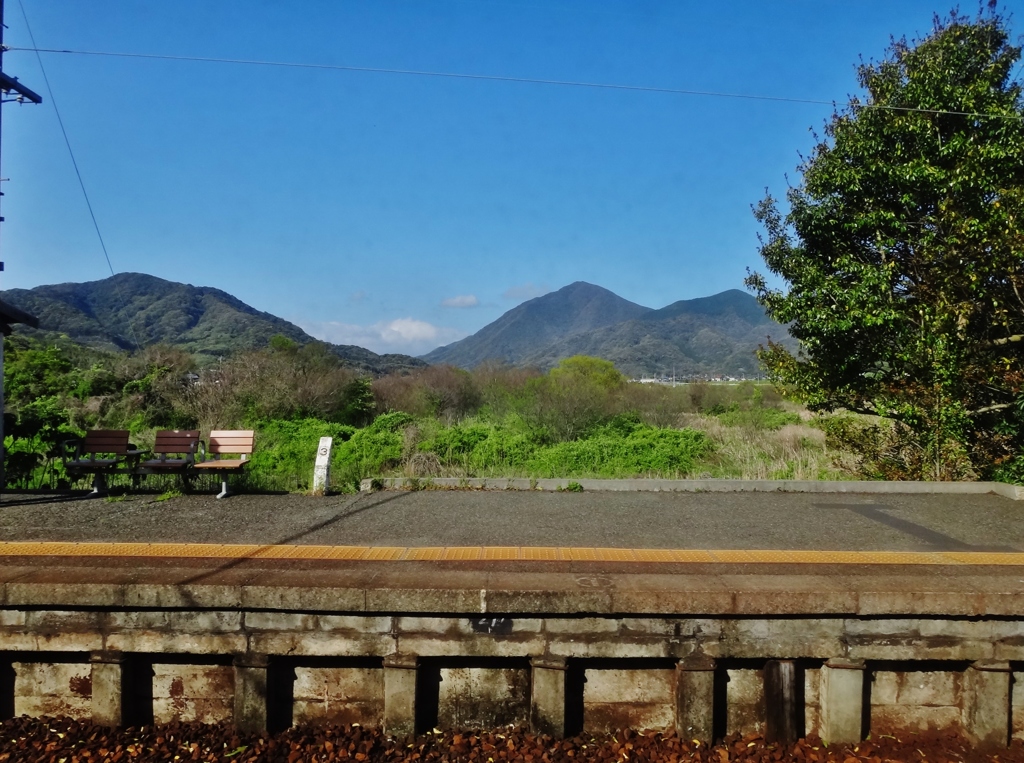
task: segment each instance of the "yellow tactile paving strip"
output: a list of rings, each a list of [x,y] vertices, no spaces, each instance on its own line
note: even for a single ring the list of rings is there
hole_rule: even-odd
[[[645,549],[614,548],[481,546],[457,547],[395,547],[171,543],[102,543],[34,542],[0,542],[0,557],[99,557],[189,559],[227,559],[402,561],[556,561],[669,563],[897,565],[999,565],[1024,566],[1024,553],[964,552],[905,552],[871,551]]]

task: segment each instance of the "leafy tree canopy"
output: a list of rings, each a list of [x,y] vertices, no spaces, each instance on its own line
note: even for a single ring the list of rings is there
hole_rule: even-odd
[[[803,182],[788,191],[788,213],[769,195],[754,210],[765,231],[760,251],[769,271],[784,280],[784,288],[773,288],[761,274],[751,273],[746,281],[772,318],[788,325],[802,347],[796,356],[774,342],[759,354],[768,371],[818,410],[846,409],[877,414],[897,423],[892,431],[904,432],[918,456],[904,459],[904,477],[941,479],[983,476],[1018,452],[1024,439],[1019,411],[1024,387],[1024,115],[1020,85],[1011,77],[1022,50],[1011,44],[1005,20],[992,8],[972,19],[955,13],[936,21],[930,34],[918,41],[894,40],[882,61],[860,64],[857,76],[865,94],[833,115],[820,142],[799,167]]]

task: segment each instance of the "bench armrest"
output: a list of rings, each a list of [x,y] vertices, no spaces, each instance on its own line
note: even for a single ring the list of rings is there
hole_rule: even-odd
[[[69,440],[61,441],[61,456],[63,461],[74,460],[79,460],[81,456],[81,448],[84,441],[80,438]]]

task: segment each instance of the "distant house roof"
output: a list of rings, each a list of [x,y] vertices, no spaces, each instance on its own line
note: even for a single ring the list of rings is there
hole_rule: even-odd
[[[11,324],[19,323],[27,325],[34,328],[38,328],[39,323],[37,318],[7,303],[0,300],[0,330],[5,334],[9,334]]]

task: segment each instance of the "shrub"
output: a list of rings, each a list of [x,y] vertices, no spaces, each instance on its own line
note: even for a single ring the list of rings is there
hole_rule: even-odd
[[[595,427],[621,413],[624,409],[626,380],[609,361],[583,356],[575,356],[564,360],[546,376],[528,382],[522,415],[525,421],[535,429],[540,437],[557,441],[570,441],[585,436]]]
[[[404,376],[388,376],[374,381],[372,390],[379,412],[400,411],[416,416],[434,416],[445,420],[450,423],[461,419],[478,411],[482,403],[482,398],[473,376],[464,370],[446,365],[426,367]]]
[[[357,489],[362,479],[377,476],[389,469],[397,467],[402,461],[405,428],[412,424],[414,420],[410,415],[400,412],[393,412],[379,416],[369,427],[354,431],[351,437],[335,449],[332,459],[333,480],[336,484]]]
[[[443,465],[474,473],[517,469],[523,466],[539,446],[538,442],[524,427],[521,421],[513,415],[498,424],[471,422],[437,430],[434,436],[419,443],[419,451],[435,454]]]
[[[275,420],[257,423],[256,447],[247,470],[252,482],[288,488],[306,489],[310,484],[320,437],[330,436],[334,438],[334,462],[341,446],[359,432],[352,427],[315,419],[293,420]]]
[[[608,477],[627,477],[657,474],[665,476],[681,476],[693,468],[696,460],[710,453],[712,449],[711,441],[705,434],[692,430],[657,429],[642,425],[626,436],[604,433],[582,440],[555,444],[538,450],[526,465],[527,473],[537,477],[587,476]]]
[[[789,412],[776,408],[757,405],[744,408],[735,402],[726,407],[718,405],[708,412],[718,417],[721,422],[728,426],[744,426],[759,430],[777,430],[788,424],[799,424],[801,420],[798,414]]]

